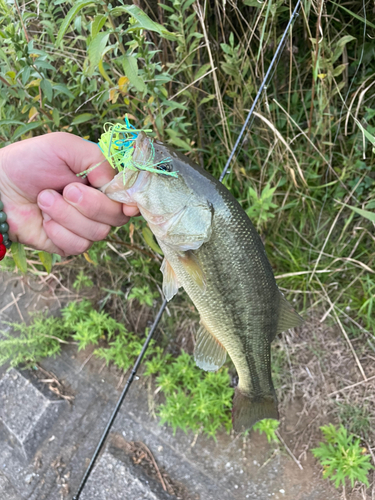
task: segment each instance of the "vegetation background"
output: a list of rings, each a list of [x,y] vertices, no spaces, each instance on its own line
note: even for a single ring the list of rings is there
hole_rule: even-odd
[[[319,426],[331,422],[346,427],[353,437],[344,437],[342,427],[330,441],[336,453],[340,440],[349,446],[355,436],[358,456],[375,450],[374,414],[375,306],[375,162],[375,7],[372,0],[338,2],[319,0],[304,0],[279,60],[225,184],[238,199],[260,232],[280,287],[306,319],[306,325],[297,332],[284,333],[273,345],[273,370],[283,413],[293,404],[300,404],[295,454],[320,440]],[[97,142],[105,122],[122,122],[126,113],[137,128],[152,128],[154,136],[173,145],[219,178],[295,5],[285,0],[228,0],[218,1],[180,0],[123,2],[46,0],[34,2],[0,0],[0,139],[3,146],[34,135],[64,130]],[[96,355],[126,371],[141,348],[142,339],[160,299],[160,252],[143,220],[135,219],[127,226],[113,231],[107,241],[95,244],[85,256],[64,259],[13,246],[14,260],[8,257],[1,266],[7,270],[29,271],[43,279],[59,280],[77,303],[63,309],[64,323],[56,323],[55,340],[46,336],[53,324],[37,318],[32,326],[18,325],[19,336],[9,336],[0,343],[0,361],[33,365],[43,356],[58,353],[63,342],[75,341],[80,349],[97,344]],[[222,424],[230,428],[230,410],[235,374],[230,363],[215,376],[200,373],[185,353],[193,351],[197,315],[183,292],[170,304],[161,324],[161,334],[150,351],[145,374],[154,376],[160,399],[159,415],[172,426],[215,435]],[[366,484],[362,470],[355,478]]]

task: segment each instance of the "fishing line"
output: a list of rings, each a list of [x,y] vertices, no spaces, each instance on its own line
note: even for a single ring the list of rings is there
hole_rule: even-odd
[[[165,309],[168,301],[164,299],[149,333],[136,362],[126,383],[120,397],[97,446],[87,469],[80,484],[76,494],[72,500],[79,500],[82,491],[90,475],[106,439],[134,378],[159,322]],[[242,128],[238,138],[233,148],[226,164],[218,181],[222,182],[226,174],[237,148],[246,129],[252,123],[251,119],[255,108],[262,93],[265,88],[270,76],[275,69],[274,66],[277,62],[281,54],[289,29],[297,16],[302,0],[298,0],[290,19],[281,39],[265,76],[263,80]]]

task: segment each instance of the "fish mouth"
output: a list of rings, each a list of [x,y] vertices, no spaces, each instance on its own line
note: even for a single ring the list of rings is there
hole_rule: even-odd
[[[147,165],[150,161],[152,156],[152,139],[147,136],[144,132],[140,132],[138,135],[134,146],[135,150],[133,154],[132,159],[134,167],[141,169],[143,165]]]
[[[143,190],[145,187],[149,179],[150,175],[150,172],[140,170],[136,175],[135,181],[133,181],[134,177],[132,178],[133,183],[129,183],[126,187],[126,191],[127,195],[130,199],[134,196],[134,194],[139,192]]]

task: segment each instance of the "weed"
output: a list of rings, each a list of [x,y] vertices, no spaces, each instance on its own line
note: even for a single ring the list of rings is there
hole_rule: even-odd
[[[139,355],[142,349],[144,343],[144,339],[135,337],[133,333],[127,332],[125,329],[116,335],[113,341],[109,342],[108,347],[96,349],[94,353],[97,357],[105,359],[107,366],[112,362],[120,369],[126,372],[134,362]],[[155,341],[151,340],[147,352],[147,356],[151,357],[155,350],[154,345]],[[147,329],[145,334],[147,337]]]
[[[353,405],[355,404],[337,402],[338,412],[338,416],[342,424],[348,431],[353,433],[353,434],[361,436],[363,439],[368,440],[370,435],[372,424],[372,414],[370,408],[365,403],[362,405]]]
[[[82,288],[86,287],[90,287],[93,286],[93,282],[89,277],[85,275],[83,270],[81,269],[78,274],[73,284],[73,288],[77,290],[78,293]]]
[[[331,479],[337,489],[340,485],[345,486],[345,480],[349,478],[352,488],[357,480],[369,487],[367,475],[370,470],[374,468],[371,464],[371,456],[366,453],[367,449],[360,446],[360,439],[355,438],[353,435],[349,435],[346,429],[341,424],[338,429],[332,424],[320,427],[327,443],[320,443],[319,447],[312,450],[313,455],[318,458],[323,467],[323,477]]]
[[[276,434],[276,430],[278,429],[280,422],[276,420],[272,419],[264,419],[262,420],[257,422],[253,427],[253,429],[258,431],[261,434],[265,433],[266,436],[269,443],[274,442],[278,443],[280,441],[279,440]]]
[[[21,365],[28,367],[32,366],[43,358],[60,353],[62,343],[74,341],[78,346],[78,350],[84,349],[90,345],[97,345],[100,340],[111,341],[108,349],[101,348],[94,351],[97,356],[106,359],[107,363],[113,361],[116,365],[125,370],[139,353],[142,344],[138,337],[126,330],[123,324],[118,322],[103,311],[99,312],[94,309],[89,301],[72,302],[62,309],[62,318],[48,317],[47,314],[39,313],[33,317],[30,325],[13,323],[9,326],[21,334],[17,337],[5,331],[0,334],[5,338],[0,341],[0,365],[9,362],[11,366]]]
[[[233,390],[229,385],[229,376],[228,371],[225,367],[215,373],[207,373],[197,368],[193,359],[189,354],[183,352],[175,359],[169,355],[165,358],[161,350],[157,350],[154,358],[146,363],[146,375],[157,375],[156,382],[160,392],[165,396],[165,402],[160,405],[158,411],[162,423],[166,423],[172,427],[175,433],[178,427],[185,432],[189,429],[195,432],[203,432],[214,438],[219,428],[224,425],[228,432],[231,428],[231,418],[230,409],[232,405]]]
[[[259,197],[255,190],[251,187],[248,188],[248,202],[250,206],[246,211],[247,215],[253,220],[256,221],[256,225],[259,230],[269,219],[276,217],[270,210],[278,208],[278,205],[272,202],[276,188],[277,187],[271,188],[268,183],[264,188]]]
[[[154,299],[158,297],[159,294],[151,291],[149,286],[147,285],[146,285],[142,287],[133,287],[128,297],[129,300],[134,299],[138,301],[140,305],[145,305],[152,306],[153,304]]]
[[[9,361],[11,367],[15,367],[19,365],[29,368],[33,366],[44,357],[54,356],[60,352],[61,346],[61,342],[68,340],[68,333],[60,319],[52,317],[47,317],[43,314],[39,313],[32,317],[32,323],[28,326],[24,323],[9,323],[9,327],[20,334],[15,336],[7,331],[1,331],[0,350],[0,366]]]

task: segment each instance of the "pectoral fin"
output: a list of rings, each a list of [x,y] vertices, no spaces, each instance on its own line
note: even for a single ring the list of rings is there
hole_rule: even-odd
[[[196,343],[194,351],[194,358],[198,367],[206,371],[216,371],[223,365],[226,359],[226,351],[222,344],[201,324],[196,336]]]
[[[167,301],[171,300],[178,291],[179,285],[176,274],[165,257],[161,266],[161,271],[163,274],[163,292],[165,297]]]
[[[204,273],[198,260],[195,256],[192,251],[187,251],[179,254],[179,259],[184,268],[190,276],[191,278],[201,290],[204,294],[206,289],[206,281]]]
[[[294,327],[299,326],[303,323],[303,319],[293,308],[280,292],[279,318],[278,319],[277,333],[280,333]]]

